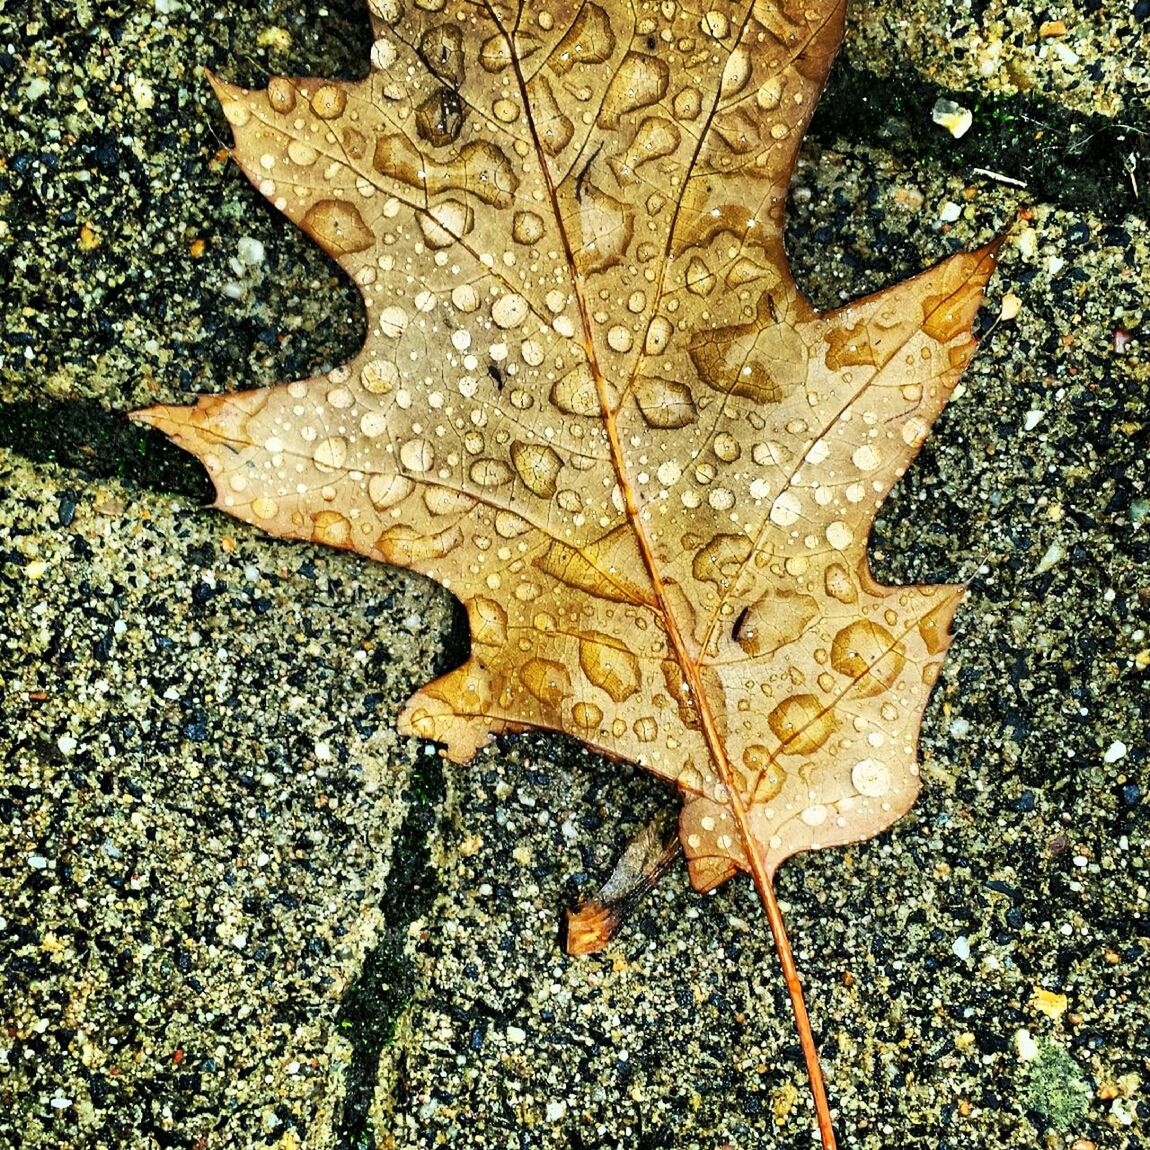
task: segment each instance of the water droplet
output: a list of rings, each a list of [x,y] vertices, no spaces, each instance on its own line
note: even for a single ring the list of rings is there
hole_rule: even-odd
[[[616,352],[625,353],[631,349],[633,342],[632,332],[624,325],[614,325],[607,331],[607,342],[609,347]]]
[[[344,89],[334,84],[323,84],[312,96],[310,102],[313,113],[320,119],[328,120],[335,119],[342,115],[346,107],[347,101],[347,95]]]
[[[714,39],[719,40],[726,38],[730,30],[729,20],[725,14],[717,10],[706,12],[700,23],[700,30],[706,35]]]
[[[860,794],[871,797],[882,797],[890,788],[890,771],[886,764],[874,759],[864,759],[855,764],[851,774],[852,784]]]
[[[373,506],[380,510],[388,509],[403,501],[414,489],[414,484],[407,477],[395,474],[389,475],[376,473],[369,477],[368,484],[368,494]]]
[[[838,551],[844,551],[850,546],[854,538],[852,529],[844,521],[834,521],[827,526],[825,533],[828,543]]]
[[[430,443],[420,437],[406,441],[400,448],[399,455],[400,461],[406,469],[417,474],[425,473],[431,468],[434,462],[434,451]]]
[[[321,441],[314,450],[313,457],[316,466],[322,470],[335,470],[342,467],[346,459],[348,448],[347,440],[338,436],[333,436]]]
[[[379,329],[381,334],[389,338],[398,338],[406,329],[408,322],[408,316],[404,308],[392,304],[381,311],[379,319]]]
[[[512,226],[512,237],[518,243],[528,245],[536,243],[544,234],[544,220],[534,212],[526,211],[518,211],[514,216]]]
[[[789,527],[798,522],[801,516],[801,503],[797,495],[790,490],[782,492],[775,500],[770,511],[770,520],[778,526]]]
[[[734,436],[724,432],[716,436],[712,446],[713,453],[723,462],[730,463],[737,461],[741,453],[740,447]]]

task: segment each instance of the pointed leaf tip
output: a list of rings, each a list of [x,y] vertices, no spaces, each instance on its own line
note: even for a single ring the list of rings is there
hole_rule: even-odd
[[[188,422],[187,413],[193,408],[174,405],[154,405],[147,408],[136,410],[128,413],[128,419],[137,424],[153,428],[174,439]]]

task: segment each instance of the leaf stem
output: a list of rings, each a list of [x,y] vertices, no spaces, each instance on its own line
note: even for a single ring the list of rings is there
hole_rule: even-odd
[[[789,994],[814,1102],[823,1150],[838,1150],[834,1131],[818,1053],[805,1003],[800,979],[771,877],[758,865],[752,867],[752,875],[769,923]]]

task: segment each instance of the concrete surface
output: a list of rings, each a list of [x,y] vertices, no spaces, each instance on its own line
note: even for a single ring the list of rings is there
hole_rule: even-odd
[[[253,83],[268,72],[358,75],[366,65],[367,26],[353,0],[306,12],[288,3],[0,4],[0,302],[0,1147],[299,1147],[811,1147],[812,1120],[786,996],[753,892],[742,880],[701,899],[674,870],[602,957],[569,960],[557,946],[560,909],[604,877],[629,833],[672,798],[651,781],[545,735],[504,740],[461,769],[393,733],[397,708],[460,647],[448,598],[421,580],[347,557],[270,540],[199,507],[201,480],[120,418],[145,402],[293,377],[340,362],[360,341],[355,293],[302,237],[275,217],[219,153],[229,139],[200,67]],[[1130,155],[1146,145],[1148,4],[855,4],[844,58],[881,94],[893,75],[905,99],[882,131],[862,139],[842,130],[810,140],[795,178],[791,247],[799,280],[821,304],[856,295],[1010,228],[985,320],[986,339],[962,391],[881,513],[871,552],[885,581],[971,579],[973,590],[923,729],[926,788],[912,815],[877,841],[788,863],[779,882],[823,1054],[842,1147],[1135,1149],[1150,1139],[1150,904],[1146,857],[1150,785],[1149,170],[1098,167],[1096,210],[973,173],[979,130],[991,148],[999,126],[977,122],[963,152],[929,121],[934,83],[1011,100],[1045,91],[1073,115],[1131,123]],[[1072,157],[1077,143],[1035,126],[1031,146]],[[1016,319],[994,323],[1004,295],[1021,301]],[[929,161],[907,159],[918,136],[934,140]]]

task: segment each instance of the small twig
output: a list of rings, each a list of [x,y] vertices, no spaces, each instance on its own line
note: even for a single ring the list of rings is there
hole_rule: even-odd
[[[988,169],[980,167],[975,167],[972,170],[975,175],[981,175],[999,182],[1022,188],[1029,187],[1025,181]]]

